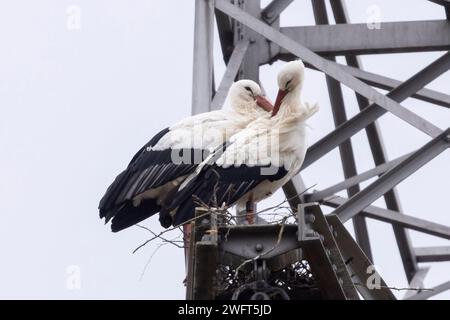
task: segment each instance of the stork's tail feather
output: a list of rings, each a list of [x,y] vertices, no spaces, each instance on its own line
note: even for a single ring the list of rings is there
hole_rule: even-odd
[[[127,228],[140,222],[150,217],[160,211],[161,207],[153,199],[149,199],[141,202],[141,204],[137,207],[133,206],[133,204],[129,201],[115,214],[111,224],[111,229],[113,232],[117,232]]]
[[[127,169],[117,176],[113,182],[108,188],[105,194],[100,201],[99,208],[100,218],[105,218],[113,209],[114,211],[115,201],[120,192],[130,175],[130,173]]]
[[[167,229],[168,228],[172,225],[173,221],[173,219],[170,213],[165,209],[160,210],[159,219],[161,226]]]

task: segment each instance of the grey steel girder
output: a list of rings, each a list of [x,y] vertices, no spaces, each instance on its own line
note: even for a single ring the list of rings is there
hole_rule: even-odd
[[[196,0],[195,5],[194,48],[193,75],[192,100],[192,113],[195,114],[209,111],[211,100],[213,93],[213,44],[214,6],[212,1]]]
[[[343,141],[352,136],[367,126],[382,115],[387,111],[375,104],[372,104],[328,134],[308,148],[305,160],[302,166],[302,170],[304,169],[336,147]],[[387,94],[393,99],[399,101],[403,101],[450,68],[450,53],[445,54],[407,80]]]
[[[393,224],[393,229],[398,246],[400,250],[400,254],[406,275],[407,279],[410,281],[414,276],[418,268],[412,247],[409,235],[406,230]],[[387,157],[381,133],[377,121],[375,121],[368,125],[365,129],[374,161],[377,166],[387,162]],[[346,8],[342,0],[331,1],[331,5],[334,16],[337,23],[348,23],[349,20],[347,16]],[[395,189],[393,189],[384,194],[384,198],[387,208],[399,212],[400,215],[402,210],[400,203],[399,198]],[[359,57],[354,55],[346,55],[345,57],[348,65],[355,68],[362,69],[361,63]],[[356,97],[360,111],[369,106],[369,101],[364,97],[356,93]]]
[[[450,246],[437,246],[433,247],[418,247],[414,249],[417,259],[418,262],[435,262],[450,261]]]
[[[411,288],[411,290],[407,291],[403,297],[403,299],[406,299],[412,296],[417,293],[416,289],[424,288],[424,280],[430,268],[431,267],[426,267],[424,268],[418,268],[418,269],[414,276],[409,283],[409,288]]]
[[[228,92],[236,77],[243,60],[248,48],[249,44],[248,40],[240,40],[235,47],[231,56],[228,62],[226,71],[218,88],[211,104],[211,109],[216,110],[222,108],[223,105],[227,96]]]
[[[430,1],[437,4],[444,6],[445,11],[447,19],[448,20],[450,20],[450,0],[428,0]]]
[[[272,24],[274,21],[278,19],[280,15],[293,1],[294,0],[273,0],[261,11],[261,16],[268,24]]]
[[[341,182],[322,190],[316,191],[312,193],[305,195],[307,201],[309,202],[320,201],[335,194],[340,191],[347,189],[351,186],[377,176],[381,175],[400,163],[413,153],[409,153],[405,155],[379,165],[371,169],[349,178]]]
[[[326,75],[326,79],[335,127],[336,127],[348,120],[347,118],[342,90],[339,82]],[[356,164],[352,144],[350,139],[348,139],[339,144],[339,150],[344,177],[347,178],[357,175]],[[372,262],[373,260],[367,226],[366,222],[364,217],[356,215],[352,220],[355,232],[355,237],[357,242]],[[324,0],[313,0],[312,3],[313,11],[315,19],[317,25],[325,25],[329,24],[326,6]],[[359,184],[355,184],[347,188],[347,194],[350,197],[360,191]],[[335,58],[329,57],[330,60],[335,61]]]
[[[369,204],[361,213],[365,216],[369,218],[389,223],[420,232],[445,239],[450,240],[450,227],[426,220],[403,214],[398,214],[398,212],[392,210],[380,208]],[[333,196],[325,199],[321,202],[325,205],[336,208],[345,203],[347,199],[337,196]]]
[[[351,74],[357,78],[370,85],[378,88],[390,91],[395,88],[402,84],[402,81],[397,80],[381,75],[362,70],[357,67],[348,66],[340,64],[341,68],[347,72]],[[440,92],[432,90],[424,88],[411,95],[411,98],[413,98],[448,108],[450,108],[450,95]]]
[[[401,257],[410,288],[421,288],[428,268],[419,268],[418,262],[448,261],[450,257],[449,247],[414,248],[409,241],[408,229],[450,240],[450,227],[402,214],[402,209],[394,186],[450,146],[449,129],[443,130],[399,104],[410,97],[450,109],[450,92],[438,92],[424,87],[450,69],[450,51],[445,54],[404,82],[363,70],[357,54],[417,52],[450,50],[450,0],[428,0],[445,7],[448,20],[381,22],[380,29],[372,30],[365,24],[350,24],[343,0],[329,0],[336,24],[329,24],[324,0],[312,0],[317,26],[280,27],[280,15],[294,0],[272,0],[262,9],[260,0],[195,0],[195,22],[192,106],[193,114],[220,108],[233,81],[244,78],[259,81],[259,67],[278,60],[291,60],[300,57],[307,67],[325,73],[336,128],[309,148],[301,171],[335,148],[339,146],[345,180],[319,191],[305,194],[306,186],[299,174],[282,187],[293,210],[297,209],[297,204],[317,201],[336,209],[331,217],[344,221],[353,218],[362,222],[364,218],[374,219],[392,224]],[[419,149],[404,156],[389,161],[384,148],[381,133],[376,120],[388,111],[431,137],[431,141]],[[350,139],[363,128],[366,132],[375,165],[372,169],[358,174]],[[216,92],[214,81],[213,46],[215,16],[223,57],[227,67]],[[347,120],[341,88],[342,83],[355,92],[360,113]],[[404,299],[425,299],[450,288],[448,282],[436,287],[435,291],[407,292]],[[370,256],[368,232],[363,222],[355,226],[358,242]],[[383,195],[387,210],[369,204]],[[363,190],[359,190],[358,184],[376,176],[380,177]],[[345,55],[347,66],[329,60],[338,55]],[[363,293],[365,299],[380,299],[376,292]],[[348,199],[334,196],[338,191],[348,190]],[[390,91],[387,95],[383,95],[372,87]]]
[[[445,291],[450,290],[450,281],[448,281],[440,285],[434,287],[429,290],[425,290],[421,292],[407,298],[406,300],[424,300],[432,297]]]
[[[380,28],[375,31],[367,27],[366,23],[356,24],[340,24],[329,26],[312,26],[290,27],[281,28],[280,32],[297,42],[302,44],[311,50],[321,55],[372,54],[399,53],[450,50],[450,25],[447,20],[432,20],[427,21],[387,22],[380,23]],[[281,58],[290,55],[289,51],[281,50],[280,53]],[[349,33],[353,36],[348,37]]]
[[[432,137],[439,135],[442,131],[433,124],[405,108],[391,98],[380,93],[360,80],[346,73],[334,62],[324,59],[307,48],[286,36],[277,30],[225,0],[215,0],[216,8],[260,34],[266,38],[278,44],[333,78],[374,102],[403,120]]]
[[[378,179],[363,190],[358,193],[341,206],[337,208],[334,212],[344,222],[351,218],[370,204],[390,190],[395,186],[448,148],[450,144],[450,128],[449,128],[422,147],[402,162],[384,174]]]

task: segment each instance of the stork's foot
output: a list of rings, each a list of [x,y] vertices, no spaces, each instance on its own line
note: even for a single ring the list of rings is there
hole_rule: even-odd
[[[254,224],[255,222],[255,216],[256,212],[255,207],[255,203],[252,201],[248,201],[246,204],[246,220],[248,224]]]

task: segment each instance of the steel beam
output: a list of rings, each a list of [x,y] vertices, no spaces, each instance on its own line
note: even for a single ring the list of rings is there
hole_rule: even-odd
[[[395,88],[402,84],[404,82],[364,70],[354,67],[347,65],[337,64],[346,72],[359,79],[369,85],[378,88],[390,91]],[[450,95],[430,89],[424,88],[411,95],[411,98],[413,98],[448,108],[450,108]],[[305,62],[306,67],[317,71],[317,68]]]
[[[431,290],[421,291],[421,292],[410,297],[405,300],[423,300],[428,299],[432,297],[445,291],[450,290],[450,281],[449,281],[442,284],[432,288]]]
[[[227,65],[234,48],[234,39],[232,26],[231,19],[225,14],[219,10],[215,10],[215,14],[217,27],[224,61]]]
[[[405,296],[404,294],[403,299],[406,299],[412,296],[418,292],[413,289],[423,288],[424,288],[424,280],[430,268],[431,267],[427,267],[423,268],[419,268],[409,283],[409,287],[413,290],[406,291]]]
[[[449,136],[450,132],[450,128],[449,128],[422,147],[402,162],[387,172],[374,182],[351,198],[345,203],[333,212],[344,222],[351,218],[370,204],[395,186],[448,148],[450,144],[450,140]]]
[[[347,117],[346,113],[344,100],[340,83],[332,78],[326,75],[326,80],[335,127],[347,121]],[[347,178],[357,175],[357,171],[353,149],[350,138],[339,144],[339,150],[344,177]],[[372,262],[373,260],[368,233],[367,225],[364,217],[356,215],[352,220],[355,232],[355,235],[357,242]],[[317,25],[327,25],[329,24],[326,6],[324,0],[312,0],[312,4],[315,20]],[[347,188],[347,193],[349,197],[353,196],[360,191],[359,184],[355,184]],[[335,61],[335,58],[329,57],[330,60]]]
[[[270,40],[283,47],[328,75],[382,107],[408,123],[432,137],[439,135],[441,131],[438,127],[402,106],[392,99],[380,93],[360,80],[342,71],[338,64],[334,62],[326,60],[300,44],[256,18],[225,0],[215,0],[216,8],[224,12],[233,18]]]
[[[249,44],[248,40],[242,40],[237,43],[230,58],[225,72],[211,104],[211,109],[216,110],[222,108],[223,105],[227,96],[228,92],[236,77],[243,60],[248,48]]]
[[[334,238],[340,250],[341,255],[346,262],[346,267],[351,273],[352,280],[357,283],[356,284],[357,289],[364,299],[369,300],[397,300],[382,278],[378,275],[380,278],[380,288],[369,289],[367,285],[373,273],[368,272],[373,268],[373,263],[362,251],[346,229],[335,215],[327,215],[326,219],[334,234]]]
[[[297,210],[299,204],[305,202],[305,200],[303,192],[307,189],[305,184],[300,174],[298,174],[295,176],[282,187],[287,199],[289,204],[293,211]]]
[[[391,78],[373,73],[350,66],[340,65],[342,69],[351,74],[355,77],[372,86],[382,89],[390,91],[395,88],[402,84],[402,82]],[[448,108],[450,108],[450,95],[440,92],[424,88],[411,95],[411,97],[420,100],[441,106]],[[332,4],[335,3],[333,0]]]
[[[418,268],[409,236],[406,230],[393,224],[393,229],[407,279],[411,281]],[[375,165],[381,165],[387,162],[387,157],[381,133],[376,120],[365,128],[366,133],[374,160]],[[344,23],[348,23],[349,21],[345,7],[342,0],[338,0],[334,1],[331,1],[331,4],[335,19],[337,24]],[[384,198],[387,208],[395,211],[401,214],[402,210],[396,190],[393,189],[384,194]],[[358,56],[350,55],[346,55],[345,58],[349,66],[361,69],[361,63]],[[356,97],[360,111],[364,109],[369,105],[369,101],[364,97],[356,93]]]
[[[328,134],[308,148],[304,162],[302,166],[302,170],[306,168],[339,145],[339,144],[355,134],[387,112],[376,104],[372,104]],[[387,94],[391,98],[397,101],[403,101],[450,68],[450,53],[447,53],[416,74]]]
[[[281,28],[280,32],[318,54],[322,55],[375,54],[398,53],[433,51],[450,50],[450,25],[447,20],[432,20],[427,21],[385,22],[380,23],[380,29],[374,30],[368,28],[366,23],[356,24],[340,24],[329,26],[312,26],[290,27]],[[289,50],[281,50],[279,55],[290,55]]]
[[[444,247],[446,246],[443,246],[439,247],[424,247],[414,248],[418,263],[419,262],[437,262],[450,261],[450,246]]]
[[[403,156],[397,158],[388,162],[384,163],[364,172],[349,178],[341,182],[322,190],[311,193],[305,196],[308,202],[313,202],[320,201],[335,194],[340,191],[347,189],[352,186],[359,183],[367,180],[373,177],[378,176],[383,174],[400,163],[413,153],[410,153]]]
[[[437,4],[444,6],[445,11],[447,19],[448,20],[450,20],[450,0],[428,0],[430,1]]]
[[[193,78],[192,103],[192,114],[195,114],[209,111],[213,90],[212,86],[213,80],[213,38],[214,8],[213,1],[207,0],[196,0],[195,5],[194,45]]]
[[[261,16],[268,24],[272,24],[274,21],[278,19],[280,15],[293,1],[294,0],[273,0],[261,11]]]
[[[305,257],[311,265],[311,269],[315,277],[317,277],[318,283],[323,295],[329,299],[335,300],[343,298],[347,300],[360,300],[352,278],[351,270],[348,269],[336,239],[333,234],[334,229],[328,224],[322,211],[318,205],[310,205],[304,206],[300,205],[298,211],[300,216],[305,213],[312,217],[312,222],[308,225],[311,229],[313,236],[308,232],[300,242]],[[307,219],[303,216],[300,221]]]
[[[313,196],[325,197],[324,192],[330,193],[337,188],[352,188],[365,179],[388,172],[385,176],[399,168],[394,177],[381,184],[389,185],[399,179],[398,183],[422,162],[427,162],[433,153],[422,155],[410,163],[408,161],[418,153],[411,154],[402,164],[398,158],[387,163],[379,130],[375,121],[379,117],[387,110],[434,138],[441,136],[442,130],[396,103],[411,97],[446,107],[450,107],[450,95],[422,88],[450,68],[449,52],[410,79],[405,83],[361,70],[358,57],[346,55],[348,66],[344,66],[325,60],[312,52],[306,44],[308,40],[322,45],[326,42],[324,37],[316,37],[297,43],[277,31],[279,15],[293,0],[274,0],[261,12],[259,6],[244,0],[236,2],[237,6],[230,4],[231,0],[215,0],[216,12],[226,16],[228,21],[233,17],[240,28],[234,28],[234,43],[241,39],[249,41],[251,49],[245,58],[247,65],[241,69],[239,77],[251,78],[257,81],[259,65],[276,60],[279,46],[290,52],[304,60],[306,65],[321,71],[356,91],[361,113],[339,126],[329,135],[319,141],[323,145],[315,144],[308,151],[303,169],[337,146],[344,142],[361,129],[366,128],[376,167],[359,175],[355,172],[346,176],[346,180],[331,187],[308,196],[294,197],[306,189],[300,178],[300,184],[296,177],[283,188],[290,201],[293,208],[297,202],[321,200]],[[345,32],[353,36],[341,42],[330,39],[329,44],[344,47],[342,53],[376,50],[396,52],[440,50],[436,41],[450,39],[450,32],[434,31],[435,35],[424,37],[422,33],[416,34],[415,30],[429,31],[439,25],[444,28],[450,28],[446,20],[440,21],[425,21],[390,23],[382,23],[382,30],[386,32],[386,28],[398,29],[387,37],[375,37],[370,40],[361,38],[366,30],[356,31],[365,25],[357,25],[325,26],[333,29],[350,28],[355,31]],[[421,275],[407,237],[401,234],[405,228],[416,230],[448,239],[449,228],[423,220],[408,216],[400,215],[402,211],[394,189],[384,193],[388,210],[366,214],[375,207],[371,206],[364,209],[361,216],[370,217],[393,224],[400,251],[410,285]],[[334,111],[340,101],[338,92],[330,85],[330,95],[334,101]],[[331,2],[337,24],[344,23],[335,9],[340,0]],[[367,85],[393,91],[386,97],[371,88]],[[383,42],[389,46],[390,39],[398,41],[390,48],[383,48]],[[414,48],[414,42],[424,45],[423,41],[429,41],[424,48]],[[345,46],[360,45],[359,49],[355,47],[346,52]],[[223,96],[224,83],[217,97]],[[349,194],[352,200],[366,190],[362,190],[353,197]],[[260,21],[259,17],[269,24],[274,23],[272,27]],[[334,113],[336,124],[340,115]],[[318,30],[320,27],[300,27]],[[378,193],[383,191],[380,185],[379,190],[374,187]],[[276,14],[266,15],[269,11]],[[376,33],[380,30],[368,30]],[[407,168],[400,169],[406,163]],[[240,35],[238,30],[245,30]],[[370,107],[368,101],[374,102]],[[448,145],[448,131],[446,139]]]
[[[258,83],[259,83],[259,67],[263,59],[261,54],[262,48],[266,43],[259,34],[246,26],[240,21],[235,20],[235,31],[234,38],[235,43],[242,40],[249,41],[250,44],[241,66],[238,77],[240,79],[250,79]],[[260,0],[241,0],[237,2],[237,6],[235,6],[228,1],[226,1],[228,5],[232,6],[253,17],[260,17],[261,13]]]
[[[418,218],[398,213],[392,210],[385,209],[370,205],[363,210],[362,214],[367,217],[373,219],[393,224],[406,228],[427,234],[450,240],[450,227]],[[348,199],[337,196],[336,196],[325,199],[322,203],[325,205],[336,208],[345,203]]]

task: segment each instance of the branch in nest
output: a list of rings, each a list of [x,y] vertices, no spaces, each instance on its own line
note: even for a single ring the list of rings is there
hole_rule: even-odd
[[[178,225],[172,227],[163,231],[158,234],[156,234],[152,231],[149,229],[144,227],[144,229],[146,229],[151,232],[154,236],[143,243],[133,250],[133,254],[146,245],[150,242],[156,239],[161,239],[164,241],[171,241],[166,239],[162,238],[162,235],[169,232],[174,230],[184,225],[210,215],[210,211],[218,211],[217,209],[208,207],[209,208],[198,208],[201,210],[206,211],[205,213],[188,220]],[[215,213],[219,215],[223,213],[219,212]],[[184,248],[184,245],[183,247],[180,248]],[[218,209],[221,210],[223,209]]]
[[[300,193],[293,196],[289,198],[287,198],[283,201],[275,206],[264,209],[256,213],[257,214],[258,214],[276,209],[278,208],[289,201],[295,198],[299,197],[304,194],[308,191],[315,187],[318,184],[313,184],[315,185],[310,186]]]

